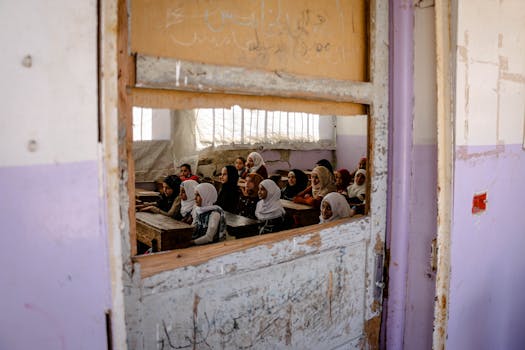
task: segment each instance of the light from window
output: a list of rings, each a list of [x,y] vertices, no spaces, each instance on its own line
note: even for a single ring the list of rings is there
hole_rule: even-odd
[[[238,106],[234,106],[229,109],[221,108],[204,108],[196,110],[197,123],[197,143],[199,150],[211,146],[236,145],[271,144],[297,142],[317,142],[319,138],[319,115],[299,112],[268,111],[262,110],[243,109]]]
[[[152,140],[152,108],[133,107],[132,116],[133,114],[133,141],[141,141]]]

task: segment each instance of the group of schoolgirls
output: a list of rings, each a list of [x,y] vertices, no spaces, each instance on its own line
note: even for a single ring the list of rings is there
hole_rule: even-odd
[[[293,169],[288,174],[288,182],[282,190],[273,180],[267,178],[268,174],[263,158],[258,152],[251,152],[245,161],[241,156],[235,160],[234,165],[228,165],[222,168],[219,179],[221,184],[219,192],[211,183],[198,183],[199,178],[191,173],[191,167],[187,164],[182,164],[180,176],[172,175],[165,178],[162,185],[161,197],[155,206],[148,206],[140,210],[153,212],[169,216],[195,226],[195,230],[190,243],[197,245],[221,241],[226,238],[226,223],[224,211],[259,220],[259,234],[277,232],[288,228],[284,209],[280,201],[281,198],[310,205],[321,210],[320,222],[324,223],[351,216],[359,212],[366,195],[366,159],[361,160],[357,169],[352,174],[345,169],[333,171],[330,162],[324,159],[318,162],[312,171],[310,181],[304,172],[299,169]]]
[[[242,157],[236,159],[234,165],[228,165],[221,169],[220,180],[221,185],[218,193],[214,185],[206,182],[200,183],[198,176],[191,174],[191,167],[187,164],[182,164],[180,176],[171,175],[164,178],[160,198],[155,205],[145,206],[139,210],[162,214],[195,226],[190,244],[198,245],[221,241],[226,238],[226,228],[225,211],[259,220],[259,235],[283,230],[285,212],[279,200],[281,195],[280,189],[274,181],[266,179],[268,175],[262,156],[256,152],[251,152],[245,161]],[[240,179],[245,184],[240,188],[238,183]]]
[[[334,172],[331,164],[328,160],[323,159],[316,163],[316,167],[312,170],[309,181],[306,174],[299,169],[292,169],[288,174],[288,184],[283,188],[281,197],[296,203],[306,204],[314,207],[320,209],[321,213],[320,218],[320,223],[324,223],[351,216],[364,213],[364,204],[366,197],[366,158],[362,158],[359,163],[357,169],[351,173],[346,169],[340,169]]]

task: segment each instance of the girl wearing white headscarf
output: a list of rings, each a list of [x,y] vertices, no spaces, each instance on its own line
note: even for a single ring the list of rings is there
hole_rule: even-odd
[[[349,205],[343,195],[337,192],[331,192],[326,195],[323,199],[321,204],[321,208],[320,223],[324,223],[334,221],[343,218],[351,216],[351,210]]]
[[[347,190],[349,199],[351,203],[355,203],[358,204],[362,203],[365,199],[366,195],[366,170],[360,169],[356,171],[354,183],[349,186]]]
[[[257,204],[255,214],[260,223],[259,224],[259,234],[275,232],[282,230],[284,225],[284,219],[285,211],[280,201],[280,197],[281,193],[280,189],[273,180],[265,179],[259,185],[259,189],[258,193],[260,200]]]
[[[315,207],[319,209],[321,204],[322,198],[329,193],[338,191],[335,185],[332,181],[332,174],[326,167],[322,166],[317,166],[312,170],[311,177],[311,185],[304,190],[295,197],[293,201],[299,203],[306,204]]]
[[[253,152],[248,155],[246,163],[249,173],[256,173],[262,176],[264,180],[265,179],[268,178],[268,174],[263,158],[260,154],[256,152]]]
[[[209,183],[200,183],[195,188],[195,203],[194,218],[193,223],[195,227],[195,230],[193,234],[191,244],[199,245],[213,242],[217,242],[225,238],[226,230],[226,224],[223,210],[218,206],[213,204],[217,199],[217,192],[214,186]]]
[[[181,215],[181,221],[191,224],[193,220],[193,210],[195,206],[195,189],[198,184],[198,182],[194,180],[186,180],[180,184],[181,189],[180,193],[181,199],[181,207],[180,211]]]

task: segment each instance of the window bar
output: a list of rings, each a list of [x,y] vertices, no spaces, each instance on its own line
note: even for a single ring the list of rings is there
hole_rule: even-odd
[[[245,125],[245,110],[246,109],[242,108],[241,113],[241,144],[243,144],[245,143],[244,139]]]
[[[222,110],[222,140],[221,144],[224,144],[225,142],[225,118],[226,110],[224,107]]]
[[[144,108],[141,107],[140,110],[140,121],[139,125],[140,131],[140,139],[142,142],[143,138],[143,114]]]
[[[264,112],[264,142],[268,142],[267,131],[268,124],[267,117],[268,119],[268,114],[266,110]]]
[[[215,138],[216,122],[215,120],[216,116],[216,110],[214,107],[212,110],[213,117],[212,120],[213,120],[212,127],[212,147],[215,147]]]

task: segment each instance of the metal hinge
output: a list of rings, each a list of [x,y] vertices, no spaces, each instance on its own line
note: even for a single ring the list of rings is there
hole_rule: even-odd
[[[387,283],[383,280],[384,272],[384,258],[383,254],[375,254],[375,267],[374,290],[374,300],[379,302],[382,300],[383,292],[387,287]]]

